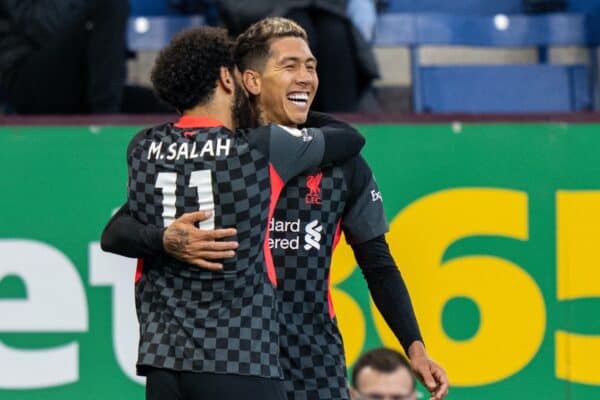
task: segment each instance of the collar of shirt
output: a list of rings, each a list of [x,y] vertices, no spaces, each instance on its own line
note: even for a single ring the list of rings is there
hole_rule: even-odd
[[[174,125],[175,127],[180,128],[209,128],[213,127],[224,126],[222,122],[216,119],[209,117],[203,116],[183,115]]]

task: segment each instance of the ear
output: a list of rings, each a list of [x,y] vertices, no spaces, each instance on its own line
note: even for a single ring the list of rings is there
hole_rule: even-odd
[[[228,93],[233,93],[235,88],[234,79],[233,75],[231,73],[228,68],[225,67],[221,67],[220,70],[219,77],[219,81],[224,90]]]
[[[259,96],[261,93],[261,75],[255,71],[250,69],[246,69],[242,74],[242,82],[244,86],[248,93],[254,96]]]

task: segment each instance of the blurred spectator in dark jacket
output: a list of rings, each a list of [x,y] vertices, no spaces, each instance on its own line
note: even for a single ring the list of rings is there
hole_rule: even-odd
[[[141,88],[124,93],[126,69],[126,30],[129,7],[127,0],[0,0],[0,91],[11,109],[22,114],[55,114],[116,113],[120,111],[128,111],[124,105],[134,103],[133,110],[155,112],[163,110],[150,91]]]
[[[523,0],[523,7],[525,12],[530,13],[560,12],[566,11],[567,7],[567,0]]]
[[[313,104],[313,109],[325,112],[349,112],[356,111],[363,96],[374,78],[378,77],[378,70],[372,50],[364,37],[349,18],[349,0],[216,0],[223,22],[232,34],[237,35],[259,19],[269,16],[284,16],[297,22],[307,31],[311,49],[318,61],[318,73],[320,81],[319,90]],[[356,0],[360,2],[370,3],[374,0]]]

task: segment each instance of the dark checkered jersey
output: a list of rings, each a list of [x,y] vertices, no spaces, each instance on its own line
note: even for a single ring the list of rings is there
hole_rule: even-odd
[[[145,260],[136,277],[136,305],[140,328],[138,372],[143,375],[145,367],[165,368],[170,370],[250,375],[270,378],[283,376],[279,361],[279,328],[274,290],[275,274],[267,242],[267,225],[283,183],[309,167],[318,165],[324,156],[325,140],[320,130],[290,130],[274,125],[243,132],[230,132],[218,122],[207,118],[184,117],[176,124],[166,124],[140,132],[132,141],[128,150],[129,182],[128,204],[133,215],[142,223],[165,227],[183,213],[201,210],[213,210],[213,219],[202,223],[200,228],[236,227],[239,246],[235,257],[224,261],[224,271],[209,271],[180,262],[165,255]]]
[[[388,228],[384,213],[381,195],[369,167],[361,157],[354,157],[340,166],[313,171],[293,179],[284,187],[270,225],[270,244],[278,278],[277,297],[280,309],[279,318],[281,325],[281,361],[285,375],[285,386],[289,400],[334,400],[349,399],[343,346],[329,292],[329,278],[332,255],[341,231],[345,234],[346,240],[351,244],[363,243],[387,232]]]

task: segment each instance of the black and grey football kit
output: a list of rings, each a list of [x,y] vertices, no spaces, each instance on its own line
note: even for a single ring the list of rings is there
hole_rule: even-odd
[[[142,223],[161,228],[183,213],[206,209],[214,209],[214,221],[204,228],[223,227],[236,227],[239,246],[236,256],[225,261],[223,271],[210,271],[186,264],[165,255],[146,257],[136,276],[136,303],[140,328],[138,372],[144,374],[147,367],[181,371],[249,375],[266,378],[280,378],[277,310],[274,298],[274,269],[266,242],[267,225],[283,183],[309,167],[345,158],[358,152],[364,140],[355,134],[324,134],[318,130],[293,131],[274,125],[243,132],[231,132],[214,120],[184,116],[176,125],[165,124],[140,132],[132,141],[128,149],[129,183],[128,207],[132,215]]]
[[[381,196],[370,169],[360,155],[349,160],[342,165],[317,171],[294,178],[284,187],[275,211],[272,226],[285,226],[285,222],[299,222],[297,231],[271,230],[271,242],[275,244],[298,239],[297,249],[273,247],[272,252],[278,280],[277,296],[279,303],[281,327],[281,350],[280,357],[285,376],[284,385],[288,399],[301,400],[349,399],[343,346],[329,292],[330,261],[342,230],[354,250],[377,306],[386,309],[385,315],[390,320],[395,332],[405,345],[421,339],[408,294],[383,237],[388,228],[383,208]]]
[[[281,350],[280,357],[285,376],[285,385],[288,399],[347,399],[348,395],[343,346],[329,298],[329,271],[332,253],[342,229],[353,249],[376,305],[404,347],[421,338],[408,293],[383,236],[387,229],[381,198],[370,169],[362,158],[356,156],[340,166],[315,170],[291,180],[284,188],[271,223],[270,242],[275,260],[278,285],[276,291],[280,309],[279,318],[281,325]],[[162,254],[162,232],[154,227],[140,224],[129,216],[127,208],[123,207],[110,221],[101,237],[104,250],[131,257]],[[311,112],[315,126],[347,126],[322,114]]]

